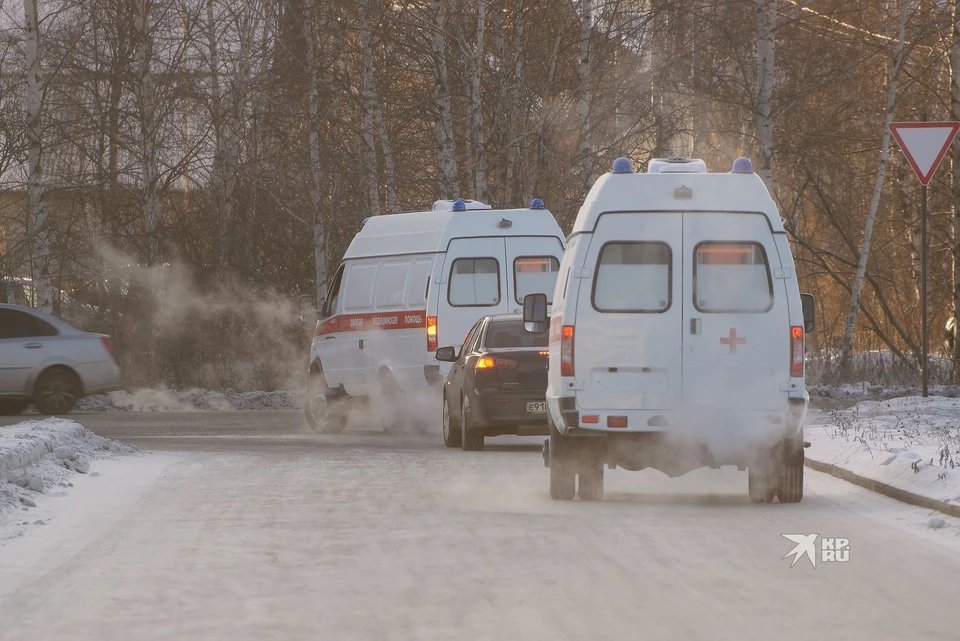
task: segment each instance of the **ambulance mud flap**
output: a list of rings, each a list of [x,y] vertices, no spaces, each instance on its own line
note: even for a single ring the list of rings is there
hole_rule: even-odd
[[[441,374],[439,365],[424,365],[423,367],[425,379],[429,385],[433,386],[442,384],[443,380],[443,376]]]

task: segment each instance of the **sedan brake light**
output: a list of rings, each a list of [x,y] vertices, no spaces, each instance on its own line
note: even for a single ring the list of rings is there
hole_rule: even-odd
[[[113,357],[114,355],[114,347],[111,338],[108,336],[102,336],[101,341],[106,351]]]

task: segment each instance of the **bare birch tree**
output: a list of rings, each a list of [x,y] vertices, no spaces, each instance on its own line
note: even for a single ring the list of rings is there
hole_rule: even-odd
[[[759,154],[758,173],[773,197],[773,155],[774,151],[772,109],[772,97],[775,80],[775,32],[777,25],[777,0],[755,0],[756,6],[757,34],[757,106],[756,110],[757,136]]]
[[[960,375],[960,340],[958,340],[957,321],[960,317],[960,140],[954,139],[950,150],[952,177],[951,190],[952,210],[952,252],[953,262],[952,266],[953,328],[953,374],[956,380]],[[950,112],[953,120],[960,121],[960,0],[954,0],[951,14],[952,22],[949,56],[950,68]]]
[[[442,198],[455,198],[459,193],[459,182],[454,145],[454,132],[446,49],[445,42],[445,24],[444,13],[445,9],[443,0],[430,0],[429,7],[431,56],[435,74],[435,120],[436,140],[438,148],[437,163],[440,176],[440,190]]]
[[[35,287],[37,308],[48,313],[52,312],[54,299],[51,272],[51,257],[49,219],[46,203],[46,187],[43,174],[43,124],[42,120],[44,83],[41,61],[40,24],[37,0],[24,0],[24,32],[27,73],[26,98],[25,102],[27,115],[26,130],[28,160],[27,175],[27,191],[33,241],[33,280]]]
[[[879,207],[886,170],[888,164],[890,135],[889,127],[892,121],[897,98],[897,91],[899,76],[905,59],[904,52],[905,30],[912,0],[902,0],[896,46],[888,77],[888,87],[884,123],[881,136],[880,156],[869,210],[867,215],[860,255],[851,295],[847,321],[842,343],[842,359],[846,364],[852,356],[855,330],[866,269],[869,256],[871,239]]]
[[[309,193],[313,236],[316,300],[320,301],[324,293],[327,277],[326,238],[323,214],[322,183],[324,179],[321,167],[320,132],[320,108],[319,77],[318,34],[314,32],[314,27],[320,16],[313,9],[311,0],[304,0],[304,14],[302,19],[303,36],[306,42],[306,69],[308,82],[309,169],[310,180]]]
[[[579,85],[577,102],[581,142],[579,151],[581,156],[581,170],[584,183],[583,188],[584,194],[590,189],[596,180],[595,169],[595,157],[596,153],[593,141],[592,111],[593,111],[591,86],[593,65],[591,55],[592,42],[594,33],[594,14],[593,0],[580,0],[580,51],[578,72],[579,76]]]

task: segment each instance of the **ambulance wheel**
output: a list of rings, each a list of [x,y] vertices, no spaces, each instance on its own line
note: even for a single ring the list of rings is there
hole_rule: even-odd
[[[484,433],[475,428],[471,428],[471,424],[469,408],[469,400],[465,397],[462,402],[460,427],[461,435],[461,446],[464,451],[482,451],[484,447]]]
[[[449,448],[456,448],[461,447],[461,429],[459,425],[456,425],[451,414],[448,400],[444,394],[443,403],[442,418],[443,422],[442,425],[444,445]]]
[[[574,457],[575,453],[569,438],[561,436],[551,424],[549,454],[550,486],[550,494],[552,499],[569,501],[573,499],[576,493],[576,461]]]
[[[604,488],[604,467],[601,447],[592,443],[587,446],[582,447],[578,486],[579,499],[586,501],[598,501],[602,499]]]
[[[752,466],[748,468],[748,491],[751,502],[756,503],[771,503],[777,493],[777,489],[773,482],[775,477],[767,466],[760,465],[756,466]]]
[[[344,430],[348,422],[349,412],[347,399],[331,393],[321,372],[315,371],[310,374],[307,385],[307,392],[304,405],[305,418],[309,426],[314,432],[324,434],[338,434]]]
[[[779,479],[778,498],[781,503],[798,503],[802,500],[803,494],[803,486],[804,466],[802,462],[798,463],[785,463],[781,465]]]
[[[380,398],[379,407],[384,432],[391,435],[400,433],[407,425],[408,410],[399,386],[391,374],[386,371],[381,371],[379,375]]]

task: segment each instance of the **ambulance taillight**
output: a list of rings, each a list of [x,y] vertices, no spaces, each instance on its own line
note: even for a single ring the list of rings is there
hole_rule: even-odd
[[[437,317],[432,316],[428,316],[427,319],[426,331],[427,343],[427,350],[430,352],[435,352],[438,348],[438,336]]]
[[[560,351],[561,376],[575,376],[574,358],[574,326],[566,325],[562,327]]]
[[[791,356],[790,377],[802,377],[804,374],[804,328],[796,325],[791,328]]]

